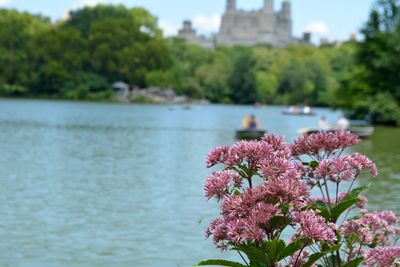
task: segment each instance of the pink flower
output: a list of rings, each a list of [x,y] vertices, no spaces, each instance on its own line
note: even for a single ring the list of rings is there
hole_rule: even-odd
[[[301,237],[306,238],[315,242],[322,241],[332,242],[336,241],[336,236],[334,230],[333,225],[329,224],[329,225],[325,222],[324,218],[315,214],[314,211],[305,211],[297,213],[294,217],[293,221],[298,223],[301,227],[295,232],[295,237]]]
[[[277,203],[290,205],[296,210],[298,210],[305,206],[310,194],[309,187],[298,179],[300,174],[294,170],[290,170],[281,177],[268,180],[268,182],[264,184],[262,190],[264,195],[267,200],[277,202]]]
[[[268,134],[270,135],[265,135],[262,139],[262,141],[268,144],[272,147],[273,151],[273,155],[276,157],[288,159],[292,158],[291,157],[291,151],[290,147],[285,141],[283,136],[276,136],[272,134]]]
[[[378,247],[373,249],[372,249],[364,253],[364,255],[366,267],[391,267],[395,266],[394,263],[396,259],[400,259],[400,247]]]
[[[322,160],[317,168],[313,171],[315,179],[328,179],[334,182],[348,181],[352,181],[357,178],[362,171],[369,168],[371,174],[376,177],[377,171],[375,164],[365,156],[357,153],[354,154],[333,159],[328,159]]]
[[[244,163],[246,163],[250,169],[254,170],[261,161],[269,154],[273,151],[270,145],[265,142],[253,141],[240,141],[234,145],[229,149],[228,156],[225,162],[225,165],[230,166],[239,166]]]
[[[367,157],[363,155],[358,153],[355,153],[350,156],[349,155],[349,162],[353,163],[352,167],[358,171],[358,172],[362,172],[365,169],[369,169],[372,176],[377,176],[378,174],[377,168],[375,164]],[[350,160],[351,158],[353,161]]]
[[[266,238],[266,235],[269,230],[269,223],[270,219],[281,214],[280,210],[277,206],[265,203],[265,199],[262,192],[256,189],[247,189],[240,195],[235,195],[225,198],[221,206],[222,209],[220,218],[212,222],[206,233],[206,237],[213,235],[214,242],[218,247],[223,248],[229,243],[239,244],[244,243],[249,241],[257,243]]]
[[[230,188],[241,188],[242,180],[238,174],[232,173],[229,171],[221,171],[219,172],[213,172],[210,176],[206,178],[205,187],[204,185],[205,196],[210,199],[210,198],[214,197],[219,200],[228,195]]]
[[[396,227],[393,225],[399,222],[399,218],[391,211],[379,211],[381,212],[366,213],[364,212],[362,213],[363,217],[359,219],[355,220],[347,221],[341,226],[341,232],[345,237],[350,237],[351,233],[355,233],[359,236],[361,241],[365,244],[371,244],[374,242],[384,245],[388,242],[391,236],[396,234]]]
[[[333,153],[334,151],[342,149],[356,144],[360,141],[357,136],[347,131],[338,131],[334,132],[321,132],[309,135],[302,136],[295,140],[291,148],[293,156],[299,156],[305,154],[317,156],[322,152],[327,152],[327,154]]]
[[[212,221],[210,225],[207,229],[205,233],[207,238],[213,235],[213,240],[217,247],[221,249],[226,249],[228,246],[226,241],[227,239],[227,226],[223,218],[218,218],[213,221]]]
[[[209,168],[219,163],[224,163],[225,160],[228,154],[229,148],[228,146],[222,146],[215,148],[215,149],[208,153],[206,161],[207,167]]]
[[[296,166],[293,163],[293,162],[284,158],[268,158],[261,163],[261,172],[263,176],[263,178],[267,180],[280,177],[284,174],[288,172],[288,171],[295,170]]]

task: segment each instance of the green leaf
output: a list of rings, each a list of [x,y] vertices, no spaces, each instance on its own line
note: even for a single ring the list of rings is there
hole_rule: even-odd
[[[281,208],[281,210],[283,214],[287,214],[289,211],[291,207],[290,205],[283,205]]]
[[[330,246],[326,243],[322,244],[322,252],[326,254],[335,252],[340,250],[340,249],[342,245],[341,243],[339,244],[335,244],[337,245]]]
[[[316,253],[311,255],[306,263],[301,266],[304,267],[309,267],[317,261],[326,254],[324,253]]]
[[[320,211],[318,215],[322,216],[324,218],[328,221],[329,221],[331,216],[329,212],[329,211],[326,206],[327,204],[324,202],[320,200],[319,200],[314,203],[314,209],[318,209]]]
[[[241,192],[238,190],[236,188],[233,192],[233,195],[237,196],[241,195]]]
[[[248,258],[250,262],[250,265],[255,267],[260,266],[267,266],[270,262],[270,260],[268,256],[261,248],[253,246],[254,245],[238,245],[232,250],[237,250],[242,252],[245,253]]]
[[[292,255],[296,252],[300,250],[304,245],[304,239],[298,239],[291,243],[287,246],[280,252],[278,260],[282,260],[287,257]]]
[[[316,161],[311,161],[309,164],[309,165],[314,171],[319,165],[320,164]]]
[[[361,262],[362,263],[364,259],[363,257],[359,257],[359,258],[354,259],[347,263],[341,266],[344,267],[356,267],[360,266]]]
[[[288,225],[288,221],[286,217],[282,216],[275,216],[270,219],[268,224],[270,228],[271,229],[282,228],[282,226],[284,226],[283,229],[284,228]]]
[[[247,266],[237,262],[222,260],[205,260],[207,261],[202,261],[195,265],[193,266],[219,266],[236,267],[247,267]]]
[[[366,190],[370,188],[371,186],[371,184],[368,184],[368,185],[356,188],[349,192],[349,194],[342,199],[344,200],[357,198],[360,194],[361,193]]]
[[[336,206],[332,208],[331,213],[332,218],[334,222],[336,222],[342,213],[351,207],[355,204],[361,201],[360,200],[357,196],[356,198],[345,199],[342,201]]]
[[[326,267],[334,267],[339,266],[339,264],[338,259],[336,255],[330,255],[332,256],[328,257],[328,266]]]
[[[279,255],[283,249],[284,250],[286,247],[286,245],[284,241],[282,240],[270,240],[272,241],[267,241],[267,242],[263,244],[263,247],[268,256],[271,263],[274,263],[278,261],[279,259]]]

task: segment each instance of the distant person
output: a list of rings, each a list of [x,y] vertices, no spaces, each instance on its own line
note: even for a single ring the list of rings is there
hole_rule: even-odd
[[[242,121],[242,127],[245,129],[249,128],[250,115],[247,115]]]
[[[255,116],[253,115],[249,115],[245,117],[242,122],[243,128],[248,129],[257,129],[259,126],[258,122]]]
[[[337,128],[341,130],[344,130],[349,128],[350,124],[349,120],[343,115],[342,115],[338,121],[337,124]]]
[[[310,114],[311,112],[311,108],[309,106],[305,106],[303,109],[303,113],[306,114]]]
[[[324,116],[322,116],[319,121],[318,124],[319,131],[320,130],[325,131],[330,130],[330,126],[329,123]]]
[[[255,116],[254,115],[250,115],[249,121],[248,124],[248,129],[257,129],[259,126],[259,124]]]

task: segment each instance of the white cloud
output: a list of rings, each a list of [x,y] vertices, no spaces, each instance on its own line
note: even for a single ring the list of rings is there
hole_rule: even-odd
[[[320,36],[324,36],[328,35],[330,31],[328,26],[327,26],[325,22],[321,21],[313,21],[315,22],[310,22],[303,30],[303,32],[309,32],[316,35]]]
[[[7,4],[12,2],[12,0],[0,0],[0,6],[3,5]]]
[[[215,14],[210,16],[198,15],[193,19],[193,26],[196,31],[201,34],[208,34],[218,32],[221,22],[221,17],[219,14]]]
[[[173,36],[177,35],[179,26],[177,26],[161,20],[159,23],[159,27],[163,30],[164,36]]]

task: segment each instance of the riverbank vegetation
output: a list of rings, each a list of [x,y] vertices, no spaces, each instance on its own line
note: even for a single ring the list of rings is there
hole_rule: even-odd
[[[46,17],[0,8],[0,97],[36,97],[99,100],[110,100],[114,95],[110,86],[113,82],[122,81],[133,87],[146,88],[152,87],[171,88],[179,95],[184,95],[194,99],[205,98],[216,103],[250,104],[256,102],[268,104],[302,104],[345,108],[352,111],[353,117],[363,118],[367,117],[376,122],[400,124],[400,83],[398,74],[400,41],[399,0],[379,1],[362,31],[363,40],[359,42],[352,40],[339,45],[335,44],[317,47],[300,45],[277,48],[267,46],[245,47],[218,47],[212,50],[189,44],[180,39],[164,37],[155,17],[149,12],[141,8],[129,9],[123,6],[101,5],[71,11],[67,19],[53,23]]]

